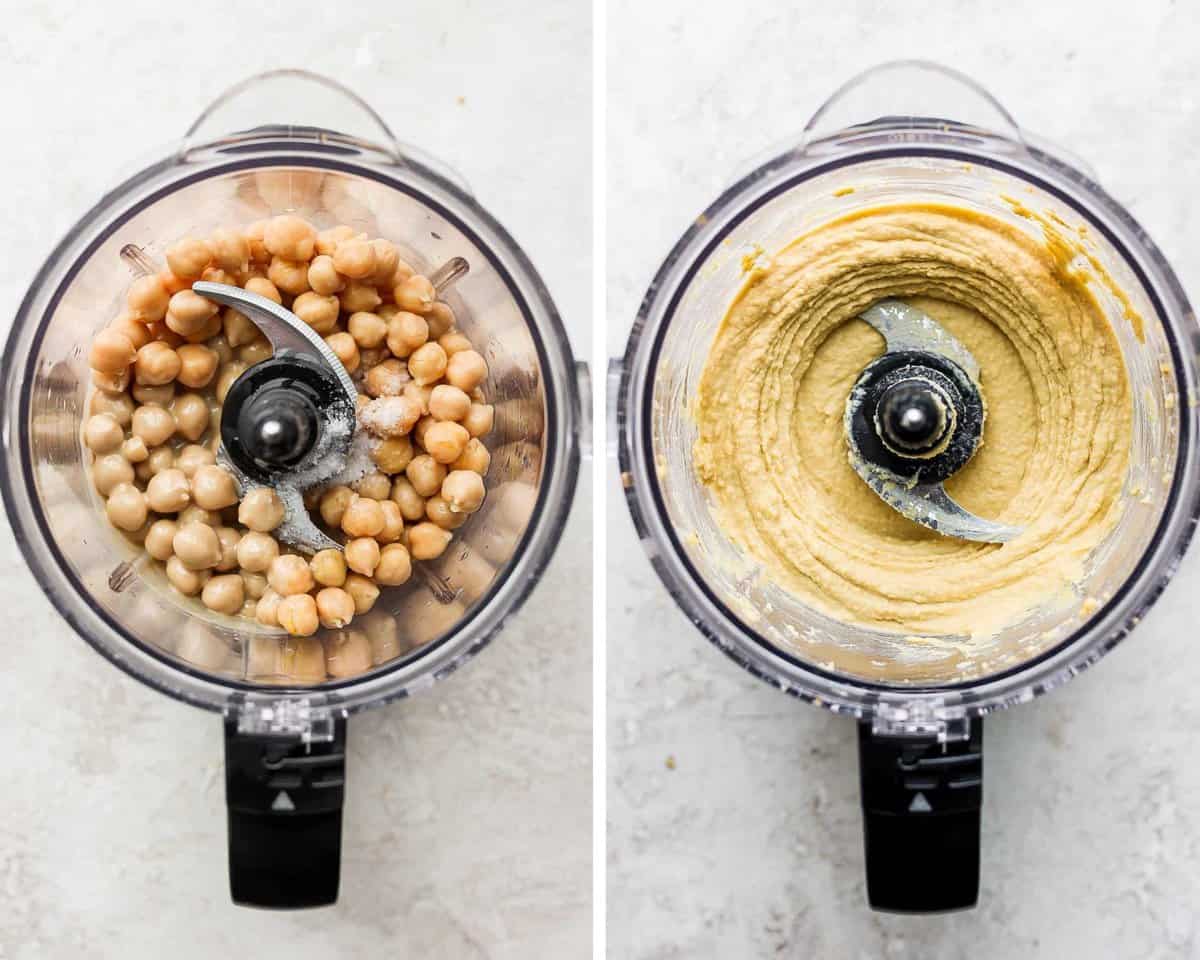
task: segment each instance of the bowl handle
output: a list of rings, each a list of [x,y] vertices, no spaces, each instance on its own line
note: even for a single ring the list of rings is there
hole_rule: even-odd
[[[859,723],[859,754],[868,900],[873,909],[889,912],[914,913],[945,912],[973,907],[978,899],[983,759],[983,718],[973,718],[965,739],[941,743],[935,734],[905,735],[876,734],[869,720]]]

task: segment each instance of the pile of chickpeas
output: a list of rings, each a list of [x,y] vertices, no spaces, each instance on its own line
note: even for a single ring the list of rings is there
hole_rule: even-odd
[[[206,238],[183,238],[166,251],[167,270],[133,281],[122,313],[93,339],[89,356],[94,387],[82,440],[93,455],[92,476],[110,521],[163,565],[172,588],[219,613],[247,617],[297,636],[313,635],[319,628],[340,629],[373,607],[383,587],[400,586],[412,576],[412,562],[440,557],[456,531],[483,503],[490,456],[481,439],[492,430],[494,411],[481,392],[488,368],[428,279],[402,260],[394,244],[341,225],[320,231],[299,216],[283,215],[238,229],[219,228]],[[232,474],[216,463],[221,406],[233,382],[251,365],[271,357],[271,346],[256,325],[235,309],[221,308],[190,289],[199,279],[237,285],[285,306],[321,335],[358,386],[358,429],[367,432],[374,470],[352,483],[306,492],[305,508],[343,546],[304,557],[271,535],[285,519],[285,505],[270,487],[240,490]]]

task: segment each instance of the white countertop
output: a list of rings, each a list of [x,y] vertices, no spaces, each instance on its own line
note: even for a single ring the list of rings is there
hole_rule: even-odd
[[[930,918],[884,916],[866,909],[854,724],[771,690],[709,645],[669,600],[638,544],[616,483],[609,488],[609,955],[637,960],[771,957],[912,960],[1200,956],[1200,762],[1196,758],[1200,552],[1193,549],[1168,590],[1135,634],[1092,671],[1051,696],[987,720],[981,904],[974,912]],[[919,57],[943,61],[983,80],[1022,124],[1088,158],[1105,186],[1141,220],[1194,296],[1200,296],[1200,60],[1195,6],[1158,0],[1125,5],[1109,18],[1085,2],[984,4],[965,0],[921,6],[875,2],[759,5],[734,15],[727,4],[609,2],[609,351],[619,353],[651,274],[688,224],[756,153],[800,129],[825,96],[859,69],[890,58]]]
[[[382,957],[528,958],[587,956],[591,941],[591,651],[589,487],[585,471],[571,524],[544,580],[500,637],[473,662],[423,696],[352,718],[340,903],[333,909],[277,915],[235,908],[228,901],[220,718],[155,694],[101,660],[58,617],[29,576],[7,524],[0,525],[0,607],[8,614],[8,655],[0,675],[0,730],[6,769],[0,807],[0,958]],[[186,10],[140,0],[111,4],[66,4],[44,1],[8,9],[0,42],[0,89],[6,91],[4,178],[7,188],[0,234],[0,333],[6,328],[34,272],[65,230],[116,180],[165,149],[223,87],[259,69],[299,65],[331,74],[358,91],[408,140],[459,168],[480,199],[523,245],[553,292],[579,352],[590,344],[590,12],[578,1],[508,3],[503,23],[476,4],[366,2],[278,7],[219,0]]]

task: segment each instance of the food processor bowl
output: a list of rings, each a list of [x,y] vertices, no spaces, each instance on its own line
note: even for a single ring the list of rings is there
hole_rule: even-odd
[[[302,71],[275,71],[238,84],[214,103],[167,156],[136,173],[97,202],[50,255],[20,306],[4,354],[4,499],[14,531],[32,571],[61,614],[99,652],[135,677],[178,699],[226,714],[232,879],[235,900],[279,907],[331,901],[336,898],[341,772],[322,782],[303,758],[326,754],[325,766],[341,771],[346,715],[405,696],[450,673],[487,643],[535,586],[559,538],[573,494],[580,455],[580,376],[551,296],[524,253],[452,173],[395,140],[385,123],[361,99],[334,82]],[[403,258],[426,275],[461,257],[468,268],[442,296],[489,365],[484,391],[495,410],[495,428],[483,439],[491,454],[486,501],[437,560],[420,562],[406,586],[385,589],[372,611],[343,630],[297,639],[248,620],[219,615],[169,589],[161,567],[105,519],[80,436],[92,395],[87,357],[90,340],[118,311],[129,283],[147,264],[156,269],[175,238],[292,212],[322,228],[342,223],[395,242]],[[328,858],[319,867],[272,857],[303,829],[323,830]],[[304,124],[254,123],[278,104],[307,104]]]
[[[744,175],[695,220],[661,266],[642,304],[623,360],[615,370],[615,424],[626,501],[657,573],[694,624],[733,659],[780,689],[862,721],[869,899],[881,909],[942,909],[973,904],[977,880],[982,714],[1032,698],[1064,682],[1098,659],[1132,629],[1169,580],[1190,538],[1200,504],[1196,457],[1197,322],[1174,273],[1141,227],[1074,162],[1021,131],[992,97],[963,75],[928,63],[909,61],[882,65],[851,80],[816,113],[800,140]],[[1070,246],[1071,268],[1082,271],[1121,344],[1133,401],[1133,437],[1121,521],[1090,557],[1074,594],[1037,608],[990,635],[946,637],[891,633],[840,622],[807,605],[765,576],[759,564],[724,535],[692,461],[697,429],[691,413],[704,364],[726,310],[758,262],[819,225],[875,206],[913,201],[949,204],[1001,219],[1041,242]],[[926,762],[938,775],[914,774]],[[966,764],[957,780],[942,774]]]

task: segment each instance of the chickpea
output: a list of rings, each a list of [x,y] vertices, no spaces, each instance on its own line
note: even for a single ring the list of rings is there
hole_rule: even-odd
[[[162,471],[151,478],[147,486],[146,495],[150,508],[159,513],[176,513],[187,507],[192,501],[187,477],[179,469],[171,468]]]
[[[461,425],[450,421],[435,421],[425,432],[423,444],[428,454],[440,463],[447,464],[454,462],[464,451],[471,434]]]
[[[376,582],[383,585],[392,586],[398,586],[410,580],[412,570],[411,558],[408,550],[402,545],[398,543],[393,543],[384,547],[381,553],[381,558],[374,575]]]
[[[235,361],[220,368],[215,389],[215,397],[219,403],[224,403],[229,390],[233,384],[246,370],[247,366],[239,361]]]
[[[406,469],[405,474],[416,493],[423,497],[433,496],[438,493],[447,472],[446,467],[427,453],[414,457]]]
[[[319,511],[324,523],[330,527],[337,528],[341,526],[343,516],[347,507],[356,495],[348,486],[340,485],[329,489],[322,494],[319,503]]]
[[[153,340],[153,336],[149,327],[145,324],[136,320],[132,314],[124,312],[111,323],[108,328],[126,336],[137,350]]]
[[[377,501],[355,495],[346,507],[342,519],[341,527],[346,534],[353,538],[373,537],[383,529],[384,523],[383,513]]]
[[[173,539],[173,548],[175,555],[187,567],[194,570],[209,569],[216,565],[221,559],[221,546],[215,528],[203,523],[181,523]]]
[[[116,373],[107,373],[92,369],[91,374],[92,382],[99,390],[109,394],[123,394],[128,388],[131,377],[131,368],[126,368]]]
[[[358,235],[354,229],[346,225],[339,225],[319,232],[317,236],[316,247],[318,254],[332,256],[340,243],[354,238]]]
[[[231,615],[240,612],[245,599],[244,585],[241,577],[236,574],[228,574],[211,577],[202,589],[201,599],[205,606],[214,611]]]
[[[204,509],[193,504],[179,513],[177,521],[181,526],[192,523],[206,525],[215,528],[221,524],[222,518],[218,513]]]
[[[456,353],[450,357],[444,372],[446,378],[449,383],[468,393],[480,384],[487,377],[488,371],[484,358],[476,351],[472,349],[468,349]]]
[[[169,296],[173,295],[181,290],[190,287],[190,281],[175,274],[168,268],[161,271],[157,274],[157,277]]]
[[[396,269],[392,278],[392,283],[393,287],[413,276],[417,272],[409,263],[401,258],[398,258]]]
[[[344,589],[354,599],[356,615],[363,615],[371,610],[379,596],[380,592],[379,587],[367,577],[354,573],[349,573],[346,578]]]
[[[309,636],[315,633],[319,627],[319,617],[315,599],[307,594],[297,594],[283,598],[277,607],[276,614],[280,626],[293,636]]]
[[[124,432],[121,426],[111,414],[105,413],[101,413],[91,416],[84,426],[84,442],[94,453],[110,453],[119,448],[124,440]]]
[[[137,530],[145,524],[148,513],[144,495],[131,482],[121,482],[111,489],[105,508],[108,519],[115,526],[122,530],[129,532]]]
[[[336,294],[344,288],[345,282],[336,269],[333,258],[327,254],[321,254],[312,260],[308,270],[308,282],[311,289],[316,293],[322,295]]]
[[[449,504],[441,495],[429,498],[426,502],[426,518],[444,530],[453,530],[459,528],[466,522],[468,515],[464,512],[456,512],[451,509]]]
[[[345,557],[341,551],[336,549],[326,549],[318,552],[314,555],[309,564],[314,580],[319,584],[323,586],[341,587],[345,582],[347,573],[347,566]]]
[[[170,328],[165,322],[152,324],[147,327],[151,333],[153,339],[160,341],[173,348],[173,349],[185,342],[183,337]]]
[[[318,592],[315,598],[316,606],[321,625],[328,629],[341,629],[351,622],[355,613],[355,602],[349,593],[339,587],[326,587]]]
[[[232,229],[218,228],[211,233],[208,244],[215,262],[221,269],[234,274],[245,272],[249,268],[250,258],[250,247],[246,237]]]
[[[347,283],[345,287],[338,295],[342,310],[349,314],[374,311],[383,302],[374,286],[364,282],[351,280]]]
[[[371,400],[364,406],[359,415],[359,419],[365,429],[376,436],[383,437],[396,437],[408,434],[422,415],[419,406],[408,398],[401,396],[386,396]]]
[[[419,560],[427,560],[434,559],[442,554],[452,538],[452,533],[431,522],[421,522],[410,528],[408,532],[409,548],[412,558]]]
[[[481,437],[491,432],[494,424],[494,407],[488,404],[472,403],[471,408],[461,422],[472,437]]]
[[[370,368],[367,372],[364,381],[367,393],[372,397],[397,396],[403,392],[406,384],[410,383],[410,376],[405,366],[399,359],[388,359]]]
[[[344,549],[345,561],[350,570],[365,576],[371,576],[380,559],[380,547],[376,540],[369,536],[365,536],[352,539],[347,542]]]
[[[191,488],[194,501],[202,508],[215,511],[235,504],[239,501],[234,477],[223,467],[215,465],[203,465],[196,469],[191,479]]]
[[[240,574],[243,581],[245,593],[248,598],[255,600],[260,600],[268,588],[268,582],[265,576],[260,573],[248,572],[244,570]]]
[[[439,301],[433,304],[426,316],[426,320],[429,327],[429,335],[431,339],[437,340],[455,327],[456,318],[451,308],[445,302]]]
[[[338,273],[353,280],[362,280],[372,276],[377,266],[375,249],[366,239],[346,239],[338,244],[332,256],[335,268]]]
[[[215,528],[221,548],[221,558],[214,568],[220,572],[234,571],[238,567],[237,552],[237,547],[242,536],[236,528],[228,526],[219,526]]]
[[[452,470],[443,482],[442,489],[442,496],[448,504],[451,510],[457,513],[472,513],[478,510],[484,499],[486,491],[482,476],[478,473],[470,470]]]
[[[216,354],[218,361],[218,366],[227,363],[233,359],[233,351],[226,336],[222,333],[208,340],[206,345]]]
[[[273,349],[269,341],[264,336],[259,338],[239,348],[237,354],[238,360],[248,366],[252,366],[270,358],[273,354]]]
[[[422,386],[410,381],[404,388],[403,395],[409,398],[421,406],[422,415],[428,415],[430,412],[429,404],[432,398],[433,386],[427,385]]]
[[[353,490],[360,496],[378,501],[386,500],[389,495],[391,487],[391,479],[385,474],[380,472],[368,473],[353,484]]]
[[[153,341],[138,349],[134,365],[134,374],[136,383],[145,386],[159,386],[171,383],[180,374],[182,358],[179,353],[161,341]]]
[[[253,573],[262,573],[268,571],[273,563],[280,555],[278,543],[268,534],[252,531],[243,535],[237,546],[237,562],[243,570]]]
[[[279,626],[278,609],[284,598],[268,587],[258,599],[255,612],[255,619],[260,623],[267,626]]]
[[[424,345],[429,339],[428,325],[424,319],[417,314],[401,311],[387,321],[387,344],[390,351],[397,357],[405,358]]]
[[[121,455],[129,462],[135,464],[141,463],[145,461],[149,458],[149,451],[144,441],[141,437],[132,437],[122,443],[120,450]]]
[[[447,384],[439,384],[433,388],[429,402],[429,413],[439,420],[452,421],[462,421],[470,410],[471,402],[470,398],[465,392],[458,388]]]
[[[194,444],[183,447],[180,451],[177,460],[177,466],[189,479],[194,476],[198,468],[215,463],[215,454],[205,447]]]
[[[188,344],[180,347],[176,353],[179,365],[176,377],[183,385],[195,389],[203,388],[209,384],[215,375],[218,362],[218,354],[208,347],[196,344]]]
[[[348,372],[352,373],[360,367],[360,357],[358,347],[351,334],[344,332],[338,332],[324,338],[326,342]]]
[[[165,408],[169,406],[174,400],[176,388],[175,382],[155,386],[150,386],[138,384],[134,385],[131,392],[135,400],[142,405],[155,405]]]
[[[413,352],[408,361],[408,370],[413,379],[417,384],[422,386],[436,382],[447,372],[447,358],[443,349],[436,343],[426,343]]]
[[[317,332],[323,335],[332,333],[336,328],[339,311],[339,302],[336,296],[325,296],[309,291],[296,297],[292,307],[294,313]]]
[[[218,266],[210,266],[205,269],[202,274],[201,279],[207,282],[218,283],[228,285],[237,285],[237,278],[233,272],[224,269]]]
[[[186,596],[194,596],[199,594],[211,575],[209,570],[194,570],[185,565],[178,556],[172,555],[166,562],[166,572],[168,580],[178,591]]]
[[[203,397],[195,393],[186,393],[176,399],[171,407],[179,433],[188,440],[194,442],[199,439],[208,428],[210,421],[210,411],[207,403]]]
[[[184,289],[173,295],[170,299],[165,322],[169,329],[182,336],[187,336],[203,329],[208,321],[219,311],[217,305],[189,289]]]
[[[390,499],[381,499],[380,505],[384,515],[384,529],[375,537],[380,544],[389,544],[400,540],[404,533],[404,518],[398,505]]]
[[[490,466],[491,454],[479,439],[472,437],[468,442],[461,456],[450,465],[451,470],[456,471],[466,470],[474,472],[485,477]]]
[[[276,557],[269,566],[267,576],[271,588],[284,597],[306,593],[314,588],[314,579],[308,564],[301,556],[285,554]]]
[[[202,344],[211,338],[222,333],[223,329],[223,322],[220,312],[216,312],[196,331],[184,336],[183,340],[190,344]]]
[[[369,312],[358,312],[350,315],[347,322],[347,328],[350,335],[358,346],[364,349],[377,348],[383,343],[387,336],[388,330],[388,324],[377,314]]]
[[[309,291],[308,274],[308,261],[285,259],[279,256],[274,256],[268,269],[268,278],[279,290],[294,295],[299,295]]]
[[[414,455],[413,445],[409,437],[403,436],[383,439],[371,445],[370,455],[373,462],[384,474],[396,474],[402,472],[411,461]]]
[[[394,286],[393,280],[400,261],[399,253],[394,244],[384,238],[378,238],[370,242],[375,256],[375,268],[370,279],[375,286]]]
[[[412,521],[417,521],[425,518],[425,498],[420,495],[406,477],[400,477],[393,482],[390,500],[396,504],[405,520]]]
[[[92,415],[105,413],[113,417],[122,428],[130,427],[135,406],[134,401],[126,394],[114,395],[94,394],[90,402],[89,409]]]
[[[118,331],[110,329],[103,329],[93,339],[89,355],[89,364],[92,369],[105,373],[116,374],[125,370],[136,359],[136,351],[129,337]]]
[[[442,346],[448,357],[451,357],[457,353],[473,349],[471,341],[464,335],[456,331],[451,331],[438,338],[437,342]]]
[[[176,421],[169,411],[155,405],[147,405],[136,408],[132,420],[132,431],[134,435],[139,436],[151,447],[156,447],[166,442],[176,432]]]
[[[272,255],[295,261],[307,261],[313,258],[317,240],[317,232],[313,226],[298,216],[285,214],[273,218],[266,223],[263,236],[264,246]]]
[[[252,264],[264,264],[270,261],[270,253],[266,248],[264,241],[265,230],[267,221],[265,219],[256,221],[247,226],[245,232],[250,258]]]
[[[177,242],[167,249],[166,254],[167,265],[172,273],[178,277],[187,280],[193,280],[199,278],[212,259],[213,254],[208,244],[202,240],[191,238],[186,238]]]
[[[264,297],[278,304],[282,305],[282,296],[279,290],[272,281],[264,277],[252,277],[246,281],[244,288],[248,291]]]
[[[249,491],[242,500],[238,512],[238,519],[241,524],[254,531],[265,533],[272,531],[282,522],[285,512],[283,503],[273,489],[260,487]]]
[[[137,278],[131,285],[127,293],[126,301],[133,318],[140,323],[147,324],[163,320],[166,314],[170,295],[160,276],[151,275]]]
[[[147,468],[145,480],[173,467],[175,463],[175,452],[169,447],[161,446],[150,451],[146,461],[138,465],[139,470],[143,467]]]
[[[428,313],[436,300],[436,292],[431,282],[425,277],[421,275],[413,275],[400,282],[394,289],[394,298],[397,305],[403,310],[420,314]]]
[[[164,562],[173,556],[173,539],[178,529],[178,524],[174,521],[166,519],[160,519],[151,524],[144,542],[144,546],[148,554],[155,559]]]

